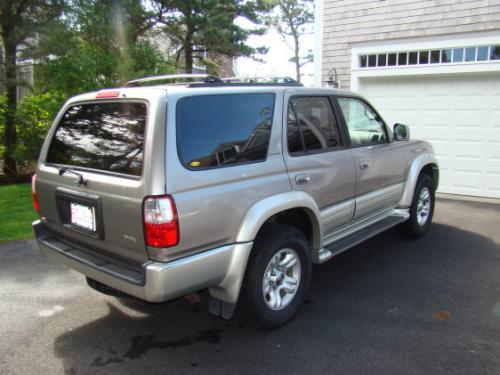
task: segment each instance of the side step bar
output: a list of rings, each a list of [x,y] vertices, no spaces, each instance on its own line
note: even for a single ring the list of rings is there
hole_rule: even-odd
[[[409,215],[406,211],[397,214],[389,216],[354,232],[343,237],[325,246],[319,253],[317,264],[320,264],[325,262],[337,255],[362,242],[367,239],[376,235],[408,219]]]

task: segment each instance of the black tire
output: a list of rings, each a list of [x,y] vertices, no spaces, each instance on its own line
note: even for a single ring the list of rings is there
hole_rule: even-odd
[[[431,224],[434,210],[435,200],[434,184],[432,178],[426,174],[421,174],[417,182],[411,206],[410,207],[410,216],[408,220],[397,226],[397,230],[404,236],[412,238],[418,238],[423,236],[428,230]],[[424,189],[428,190],[430,207],[428,214],[424,221],[419,214],[418,209],[419,199]]]
[[[312,264],[308,241],[302,232],[292,226],[277,224],[268,224],[261,231],[256,239],[248,265],[242,290],[242,301],[245,309],[257,322],[264,329],[270,330],[278,328],[288,322],[300,309],[310,284],[312,269]],[[283,301],[288,297],[289,301],[282,309],[272,309],[269,305],[268,295],[264,296],[264,275],[273,257],[279,253],[284,256],[288,255],[286,249],[292,249],[299,260],[300,274],[295,294],[290,297],[285,290]],[[275,284],[278,289],[279,279]],[[293,273],[292,269],[288,270]]]

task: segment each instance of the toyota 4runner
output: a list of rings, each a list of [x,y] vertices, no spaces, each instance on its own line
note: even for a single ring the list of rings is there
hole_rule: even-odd
[[[310,283],[313,264],[322,263],[364,240],[394,226],[407,236],[420,237],[428,230],[433,216],[434,194],[438,184],[438,166],[431,144],[410,139],[407,125],[396,124],[391,132],[376,110],[362,97],[349,91],[320,88],[305,88],[291,79],[247,82],[206,76],[175,75],[148,78],[129,82],[125,87],[79,95],[70,99],[59,112],[43,146],[33,181],[33,197],[40,219],[33,224],[39,248],[44,254],[84,274],[91,286],[102,291],[114,290],[151,302],[168,301],[188,293],[208,288],[210,295],[209,312],[230,319],[239,300],[264,328],[277,328],[291,319],[301,306]],[[144,86],[162,80],[171,83]]]

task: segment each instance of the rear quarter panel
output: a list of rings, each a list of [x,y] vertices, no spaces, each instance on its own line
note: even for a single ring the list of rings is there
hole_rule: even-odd
[[[187,94],[169,94],[168,100],[167,129],[166,191],[174,197],[178,214],[180,230],[180,241],[178,245],[163,251],[156,251],[152,258],[162,261],[171,260],[196,253],[222,245],[234,242],[239,228],[250,207],[265,197],[292,190],[286,171],[281,148],[281,111],[283,100],[283,92],[268,89],[252,90],[253,92],[275,93],[275,105],[267,159],[262,162],[204,170],[189,170],[181,164],[177,151],[176,116],[175,108],[178,100]],[[217,90],[193,89],[193,95],[217,94]]]

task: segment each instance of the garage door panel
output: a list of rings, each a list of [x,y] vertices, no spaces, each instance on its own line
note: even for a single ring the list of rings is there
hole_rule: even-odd
[[[451,180],[451,188],[455,192],[462,190],[467,192],[472,195],[478,195],[481,191],[482,172],[467,170],[456,170],[456,169],[452,171]]]
[[[404,77],[362,78],[359,82],[360,92],[368,97],[379,109],[382,115],[390,126],[396,122],[408,124],[411,130],[411,137],[428,140],[432,143],[440,164],[440,191],[448,193],[483,196],[500,198],[500,74],[470,74],[461,76]]]
[[[494,128],[500,128],[500,110],[492,110],[491,113],[491,126]],[[500,103],[500,99],[499,97],[498,103]]]
[[[486,174],[486,182],[485,180],[486,189],[485,189],[490,196],[496,196],[500,195],[500,173],[495,172],[491,172]]]
[[[435,81],[424,81],[421,86],[422,86],[422,95],[429,97],[446,97],[450,95],[452,90],[452,86],[447,84],[443,84],[443,78]]]
[[[495,160],[500,160],[500,141],[490,141],[488,145],[488,147],[487,158],[494,161]]]
[[[472,160],[479,160],[483,159],[484,155],[483,155],[485,148],[485,143],[481,141],[473,141],[470,140],[466,141],[454,141],[452,148],[452,155],[456,157],[462,158],[466,158]]]
[[[432,128],[438,127],[447,128],[449,127],[448,123],[450,120],[450,114],[448,110],[440,108],[436,109],[424,109],[421,111],[422,115],[422,125],[428,127],[434,127]]]
[[[434,139],[434,140],[430,139],[429,141],[432,143],[435,153],[437,157],[443,158],[448,156],[450,152],[449,149],[450,149],[450,145],[448,141],[444,140],[438,140]]]

